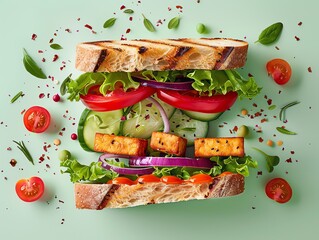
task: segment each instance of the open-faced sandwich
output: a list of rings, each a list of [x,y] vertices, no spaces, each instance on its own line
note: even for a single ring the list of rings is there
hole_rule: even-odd
[[[74,80],[68,78],[63,84],[66,88],[69,100],[81,100],[87,108],[83,111],[78,128],[78,138],[83,149],[102,153],[98,161],[85,166],[69,156],[61,161],[61,165],[71,177],[71,181],[75,183],[75,207],[87,209],[120,208],[142,205],[231,196],[244,192],[244,177],[249,175],[249,167],[256,167],[257,163],[245,154],[243,137],[226,137],[208,136],[209,124],[232,106],[238,97],[252,98],[261,91],[252,76],[245,80],[235,69],[244,66],[247,56],[248,42],[232,39],[211,38],[191,39],[183,39],[103,41],[81,43],[77,46],[76,69],[86,72]]]

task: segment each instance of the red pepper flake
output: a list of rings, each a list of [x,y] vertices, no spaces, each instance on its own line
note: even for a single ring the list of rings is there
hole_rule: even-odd
[[[261,118],[261,123],[263,123],[269,121],[265,118],[263,118],[262,120]]]
[[[258,137],[260,138],[258,139],[261,144],[263,141],[264,141],[262,137]]]
[[[59,57],[56,53],[53,57],[53,60],[52,61],[54,62],[58,60]]]
[[[37,36],[36,34],[32,34],[31,38],[32,40],[36,40]]]
[[[234,132],[237,132],[238,130],[238,126],[235,126],[233,129]]]
[[[248,77],[253,77],[253,74],[249,73],[248,72]]]
[[[80,18],[77,18],[77,21],[80,21]]]
[[[290,158],[289,158],[284,162],[291,163],[292,163],[292,159]]]
[[[257,107],[257,104],[255,103],[252,104],[254,105],[252,106]]]
[[[47,166],[45,167],[50,168],[50,165],[48,164],[45,165]]]
[[[268,105],[271,105],[272,103],[272,99],[268,99],[267,102]]]
[[[300,22],[299,21],[298,26],[301,26],[302,24],[302,22]]]
[[[53,43],[54,39],[52,37],[49,41],[49,43]]]
[[[38,50],[38,53],[43,53],[43,50]]]
[[[10,165],[13,167],[15,167],[17,163],[18,162],[14,159],[11,159],[10,161]]]
[[[65,32],[71,33],[71,30],[68,28],[64,30],[67,31]]]
[[[152,103],[150,103],[145,106],[147,107],[152,107]]]
[[[276,51],[277,50],[280,50],[278,46],[275,46]]]
[[[145,121],[146,120],[150,119],[150,115],[148,113],[145,117]]]
[[[133,17],[131,15],[129,18],[129,21],[132,21],[133,19]]]
[[[308,72],[311,73],[312,73],[312,68],[310,67],[308,67]]]
[[[131,32],[131,29],[129,27],[126,31],[126,35],[127,34]]]
[[[294,151],[290,151],[291,154],[295,154],[295,152]]]
[[[171,11],[173,9],[170,7],[168,7],[168,11]]]
[[[184,8],[180,5],[178,5],[177,4],[176,9],[182,9]]]
[[[40,100],[41,99],[45,97],[45,94],[44,93],[40,93],[39,96]]]
[[[262,171],[258,171],[257,174],[258,175],[262,175]]]
[[[42,58],[42,62],[46,62],[46,59],[44,58]]]
[[[83,26],[91,30],[93,29],[91,25],[87,24],[86,24]]]
[[[300,38],[296,36],[295,37],[296,41],[300,41]]]
[[[42,162],[46,159],[44,157],[46,156],[43,154],[39,157],[39,161]]]
[[[123,36],[125,35],[121,35],[121,40],[126,40],[128,39]]]
[[[122,5],[120,8],[120,10],[122,10],[126,8],[126,6]]]

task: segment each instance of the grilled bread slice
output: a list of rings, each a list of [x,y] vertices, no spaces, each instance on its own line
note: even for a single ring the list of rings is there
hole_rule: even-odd
[[[211,183],[205,183],[197,184],[193,183],[171,184],[166,184],[161,182],[157,183],[138,183],[134,185],[118,184],[92,184],[76,183],[74,186],[76,208],[83,209],[93,209],[100,210],[106,208],[121,208],[132,207],[142,205],[176,202],[198,199],[202,199],[226,197],[233,196],[242,193],[244,190],[244,177],[239,174],[229,173],[227,174],[221,174],[220,176],[214,177]]]
[[[206,69],[209,70],[220,70],[240,68],[245,65],[248,48],[248,43],[241,40],[226,38],[202,38],[198,39],[184,38],[178,39],[146,40],[145,39],[135,40],[122,40],[87,42],[78,44],[76,50],[76,68],[81,71],[88,72],[134,72],[144,70],[154,70],[158,71],[165,70]]]

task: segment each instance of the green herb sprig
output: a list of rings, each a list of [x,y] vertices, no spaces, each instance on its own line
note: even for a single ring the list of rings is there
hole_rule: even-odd
[[[297,135],[297,133],[289,130],[285,128],[281,127],[276,127],[277,131],[283,134],[290,135]]]
[[[24,48],[23,50],[23,55],[24,53],[23,59],[23,63],[25,68],[29,73],[38,78],[44,79],[48,78],[47,77],[42,70],[37,64],[31,57]]]
[[[279,114],[279,118],[281,121],[285,121],[285,113],[287,109],[291,107],[300,103],[299,101],[295,101],[290,103],[289,103],[283,107],[281,109]]]
[[[16,141],[12,141],[17,144],[18,149],[22,152],[29,161],[34,165],[34,161],[30,153],[26,147],[23,141],[18,142]]]
[[[177,29],[179,25],[180,21],[180,17],[178,16],[173,18],[169,21],[168,25],[168,29]]]
[[[55,43],[54,43],[50,45],[51,48],[55,50],[60,50],[64,48],[60,45]]]
[[[106,20],[103,26],[103,28],[108,28],[112,27],[115,23],[117,19],[113,17],[114,18],[108,18],[110,19]]]
[[[276,41],[280,35],[280,32],[281,34],[283,28],[283,24],[281,22],[277,22],[264,29],[259,36],[258,40],[255,43],[259,42],[260,43],[264,45],[267,45],[272,43]]]
[[[19,92],[12,98],[10,102],[13,103],[19,98],[23,95],[23,92],[21,91]]]
[[[135,11],[131,9],[127,9],[123,11],[124,13],[129,14],[133,14],[134,12]]]
[[[266,165],[268,173],[273,172],[274,168],[274,166],[277,166],[279,164],[280,160],[279,156],[275,156],[269,155],[263,151],[257,148],[252,148],[255,150],[261,153],[265,157],[267,165]]]
[[[156,31],[155,28],[150,20],[146,18],[144,14],[142,14],[142,15],[144,19],[143,18],[143,23],[146,29],[151,32],[155,32]]]

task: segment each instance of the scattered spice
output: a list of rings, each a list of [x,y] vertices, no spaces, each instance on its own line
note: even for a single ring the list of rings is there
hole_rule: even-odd
[[[61,140],[59,139],[54,139],[53,143],[55,146],[59,146],[61,144]]]
[[[296,41],[300,41],[300,38],[296,36],[295,37]]]
[[[36,34],[32,34],[31,39],[35,41],[37,37],[37,35]]]
[[[18,162],[14,159],[11,159],[10,161],[10,165],[13,167],[15,167],[17,163]]]
[[[278,140],[280,141],[277,141],[277,146],[282,146],[283,145],[283,141],[282,140]]]
[[[312,73],[312,68],[311,67],[307,67],[309,68],[307,69],[309,73]]]
[[[242,115],[245,116],[249,113],[248,112],[246,109],[242,109],[241,112]]]
[[[273,141],[271,140],[267,140],[266,144],[271,147],[272,145],[273,147]]]

